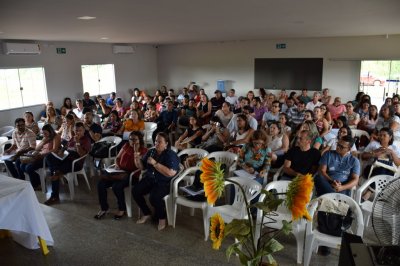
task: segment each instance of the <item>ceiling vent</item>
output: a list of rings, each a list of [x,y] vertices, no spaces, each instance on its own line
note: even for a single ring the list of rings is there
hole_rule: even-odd
[[[134,53],[134,48],[132,46],[124,45],[113,45],[113,53],[116,54],[130,54]]]
[[[3,44],[3,50],[5,54],[10,55],[37,55],[41,53],[40,49],[39,44],[25,43],[7,43],[7,42]]]

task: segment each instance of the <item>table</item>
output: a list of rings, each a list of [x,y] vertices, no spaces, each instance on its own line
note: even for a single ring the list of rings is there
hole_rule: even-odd
[[[46,241],[47,244],[52,246],[54,242],[48,226],[36,196],[30,182],[13,178],[0,174],[0,229],[5,229],[10,231],[14,240],[23,246],[29,249],[33,249],[42,248],[43,253],[48,254],[44,251],[47,250]]]

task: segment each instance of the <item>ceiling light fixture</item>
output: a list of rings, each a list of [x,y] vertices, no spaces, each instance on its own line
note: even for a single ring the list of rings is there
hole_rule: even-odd
[[[108,40],[110,38],[106,37],[101,37],[102,40]]]
[[[96,17],[88,16],[80,16],[82,17],[77,17],[77,19],[82,20],[91,20],[96,19]]]

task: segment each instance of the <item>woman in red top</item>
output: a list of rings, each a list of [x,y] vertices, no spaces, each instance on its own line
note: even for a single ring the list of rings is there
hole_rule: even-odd
[[[118,205],[118,212],[114,215],[114,219],[117,220],[121,219],[126,213],[126,209],[124,192],[124,188],[129,185],[129,177],[131,173],[138,169],[134,159],[135,153],[139,153],[141,157],[148,151],[145,147],[142,133],[138,131],[132,131],[129,136],[129,142],[124,145],[116,157],[115,170],[122,170],[123,172],[106,173],[102,176],[97,185],[99,202],[102,209],[93,217],[96,219],[101,219],[109,212],[109,206],[107,202],[107,188],[111,187],[117,199]],[[133,182],[137,182],[140,172],[139,172],[133,176],[134,178]]]

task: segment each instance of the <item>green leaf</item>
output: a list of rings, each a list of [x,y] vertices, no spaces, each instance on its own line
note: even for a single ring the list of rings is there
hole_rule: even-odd
[[[258,202],[252,205],[255,205],[253,206],[261,210],[265,213],[270,213],[272,211],[266,203],[260,202]]]
[[[237,236],[247,236],[250,232],[250,230],[249,221],[245,219],[238,220],[240,219],[235,219],[225,226],[225,234],[226,236],[230,235]]]
[[[282,223],[282,230],[284,233],[284,234],[288,235],[292,230],[292,223],[285,220],[283,220]]]
[[[263,253],[264,255],[271,254],[278,251],[282,250],[284,247],[284,246],[280,244],[277,240],[273,239],[270,239],[266,244],[263,249]]]

